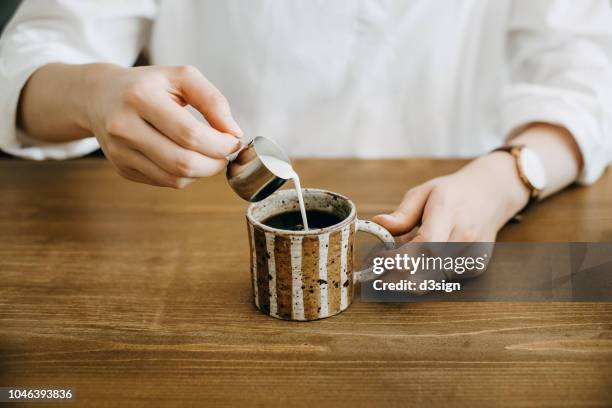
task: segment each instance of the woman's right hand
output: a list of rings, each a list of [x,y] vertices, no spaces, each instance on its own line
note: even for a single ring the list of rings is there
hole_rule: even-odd
[[[226,98],[195,68],[189,66],[171,67],[148,67],[126,68],[108,64],[93,64],[86,67],[84,78],[88,91],[84,105],[85,127],[94,133],[103,151],[121,176],[133,181],[164,187],[182,188],[200,177],[211,176],[223,170],[227,163],[226,157],[240,148],[239,139],[243,132],[233,118]],[[185,109],[185,105],[191,105],[201,113],[209,124],[201,122]]]

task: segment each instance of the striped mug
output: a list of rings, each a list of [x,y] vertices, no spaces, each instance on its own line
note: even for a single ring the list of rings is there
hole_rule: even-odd
[[[346,310],[353,300],[354,282],[364,279],[368,271],[353,271],[355,231],[363,231],[374,235],[387,244],[395,242],[389,232],[377,224],[357,219],[354,202],[339,194],[319,189],[303,189],[305,206],[309,210],[319,210],[331,212],[338,216],[342,221],[326,228],[297,231],[282,230],[270,227],[262,222],[271,216],[300,209],[295,190],[280,190],[264,200],[250,205],[246,214],[251,254],[251,272],[255,306],[264,313],[279,319],[302,321],[309,321],[329,317]]]

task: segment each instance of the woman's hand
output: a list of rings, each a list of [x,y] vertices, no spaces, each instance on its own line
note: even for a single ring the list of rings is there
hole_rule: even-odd
[[[378,215],[373,220],[385,227],[394,235],[408,234],[415,226],[421,224],[412,240],[416,242],[493,242],[500,228],[527,204],[530,192],[520,179],[514,159],[510,154],[503,152],[495,152],[476,159],[455,173],[431,180],[408,191],[396,211],[391,214]],[[547,185],[539,196],[544,198],[566,187],[577,179],[582,167],[582,155],[574,138],[568,130],[555,125],[535,122],[527,125],[511,139],[513,143],[525,145],[534,151],[542,161],[545,169]],[[411,239],[408,235],[402,240]]]
[[[402,235],[408,233],[421,222],[413,242],[494,242],[499,229],[528,202],[529,191],[519,178],[512,155],[502,152],[495,152],[477,159],[453,174],[433,179],[408,191],[396,211],[390,214],[376,216],[373,220],[386,228],[394,235]]]
[[[95,135],[104,153],[123,177],[133,181],[167,187],[181,188],[198,178],[213,175],[224,169],[226,165],[225,157],[239,148],[239,138],[242,132],[232,117],[227,99],[194,67],[150,67],[126,68],[105,64],[96,64],[88,67],[83,79],[87,85],[88,93],[84,102],[86,110],[84,126]],[[187,104],[191,105],[204,115],[210,125],[200,122],[183,107]]]
[[[174,67],[149,67],[125,68],[110,64],[47,64],[33,73],[23,90],[20,98],[18,124],[32,137],[47,142],[65,142],[95,135],[105,154],[120,174],[130,180],[154,185],[181,188],[199,177],[210,176],[224,169],[227,155],[237,150],[242,132],[232,117],[227,99],[196,69],[188,66]],[[185,109],[189,104],[204,116],[208,124],[199,121]]]

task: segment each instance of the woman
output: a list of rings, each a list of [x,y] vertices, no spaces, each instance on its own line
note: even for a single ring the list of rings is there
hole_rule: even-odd
[[[612,65],[610,58],[612,15],[608,1],[426,1],[255,1],[137,0],[131,1],[25,0],[4,33],[0,45],[1,128],[0,147],[10,154],[37,160],[76,157],[100,148],[123,177],[138,182],[179,188],[224,169],[226,156],[237,149],[244,128],[247,135],[263,134],[276,140],[295,156],[339,157],[480,156],[457,172],[409,189],[395,213],[376,216],[376,220],[396,235],[405,234],[421,221],[416,241],[493,241],[500,227],[529,204],[575,183],[591,184],[600,176],[612,157]],[[145,48],[154,66],[130,68]],[[184,108],[188,104],[208,122],[199,121]],[[505,144],[512,146],[490,153]]]

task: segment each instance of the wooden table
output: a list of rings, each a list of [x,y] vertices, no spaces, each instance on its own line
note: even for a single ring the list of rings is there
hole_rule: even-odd
[[[201,181],[182,191],[153,188],[122,181],[102,158],[62,162],[0,161],[0,386],[75,386],[78,406],[383,406],[612,406],[612,303],[451,303],[377,304],[356,302],[347,312],[327,320],[308,323],[289,323],[264,316],[252,306],[248,245],[244,217],[245,203],[233,195],[222,176]],[[407,188],[425,180],[457,169],[464,162],[424,160],[388,161],[305,160],[296,162],[305,186],[325,188],[351,196],[363,217],[392,209]],[[499,234],[500,241],[612,241],[612,176],[609,172],[593,188],[574,188],[534,208],[520,225],[510,225]]]

